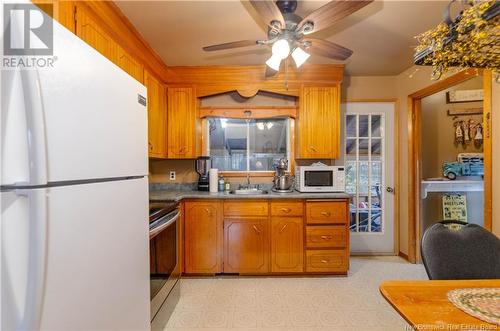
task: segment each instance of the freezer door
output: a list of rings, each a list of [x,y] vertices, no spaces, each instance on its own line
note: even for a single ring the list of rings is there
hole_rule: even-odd
[[[2,192],[2,307],[10,307],[2,313],[2,330],[148,330],[150,321],[148,208],[147,179],[138,179],[36,189],[40,194],[26,194],[22,192]],[[41,246],[32,242],[38,238],[30,236],[31,229],[45,229],[46,237]],[[29,209],[34,208],[43,211],[43,200],[46,196],[46,219],[35,212],[30,214]],[[34,255],[30,246],[42,248],[43,255]],[[40,203],[30,205],[30,199],[39,197]]]
[[[2,78],[2,97],[6,94],[6,101],[2,100],[2,130],[2,158],[11,163],[2,170],[2,186],[24,182],[28,185],[42,185],[48,182],[75,181],[93,179],[147,175],[147,110],[143,99],[147,93],[145,87],[54,20],[54,61],[52,66],[10,73]],[[31,169],[26,169],[28,163],[35,166]]]

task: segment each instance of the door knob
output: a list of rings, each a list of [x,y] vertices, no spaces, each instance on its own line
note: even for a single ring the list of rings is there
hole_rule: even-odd
[[[390,187],[386,187],[386,191],[389,193],[394,193],[394,188]]]

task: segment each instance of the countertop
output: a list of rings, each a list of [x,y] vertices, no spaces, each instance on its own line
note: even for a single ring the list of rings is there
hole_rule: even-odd
[[[179,201],[183,199],[236,199],[240,200],[247,199],[322,199],[344,199],[349,198],[349,195],[345,193],[301,193],[296,191],[292,193],[278,193],[270,191],[268,194],[243,195],[239,195],[222,192],[214,193],[190,190],[151,190],[149,194],[150,200],[153,201],[170,200]]]

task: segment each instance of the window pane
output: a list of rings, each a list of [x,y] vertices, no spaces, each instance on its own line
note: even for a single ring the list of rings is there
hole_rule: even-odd
[[[357,186],[356,187],[357,179],[356,162],[346,162],[345,167],[346,165],[346,193],[351,194],[355,195]]]
[[[357,136],[356,129],[356,120],[357,116],[355,115],[347,115],[346,118],[346,136],[349,137],[355,137]]]
[[[208,124],[210,156],[212,160],[212,167],[220,170],[233,171],[246,171],[247,165],[247,124],[245,120],[217,118],[209,119]]]
[[[264,120],[253,120],[249,122],[250,171],[273,171],[274,169],[273,164],[277,162],[280,158],[287,157],[287,143],[288,119],[268,119]]]
[[[381,154],[382,150],[382,139],[376,138],[372,138],[371,143],[371,154],[373,159],[380,159]]]
[[[374,137],[379,137],[381,136],[381,132],[380,128],[381,124],[381,116],[379,115],[371,115],[371,136]]]
[[[368,156],[369,143],[369,139],[359,139],[359,155],[362,156]]]

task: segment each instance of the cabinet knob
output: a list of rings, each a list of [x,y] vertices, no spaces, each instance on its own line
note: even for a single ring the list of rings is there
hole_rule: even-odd
[[[323,259],[322,258],[321,263],[325,264],[329,262],[328,260]]]
[[[285,224],[281,229],[279,232],[282,233],[286,228],[288,224]]]
[[[257,226],[253,225],[252,226],[253,228],[256,233],[261,234],[261,232],[258,228]]]
[[[204,209],[207,215],[210,216],[210,210],[207,208]]]
[[[153,150],[153,146],[150,141],[149,143],[148,141],[148,144],[149,150]]]
[[[309,146],[309,150],[315,152],[317,152],[316,148],[313,146]]]
[[[321,212],[321,215],[326,216],[324,217],[328,217],[332,215],[331,214],[330,212]]]
[[[285,213],[290,213],[291,211],[291,209],[289,208],[282,208],[281,211]]]
[[[329,240],[332,239],[332,236],[323,235],[322,234],[321,239],[325,240]]]
[[[188,147],[184,146],[179,149],[179,154],[184,154],[186,152],[187,148]]]

